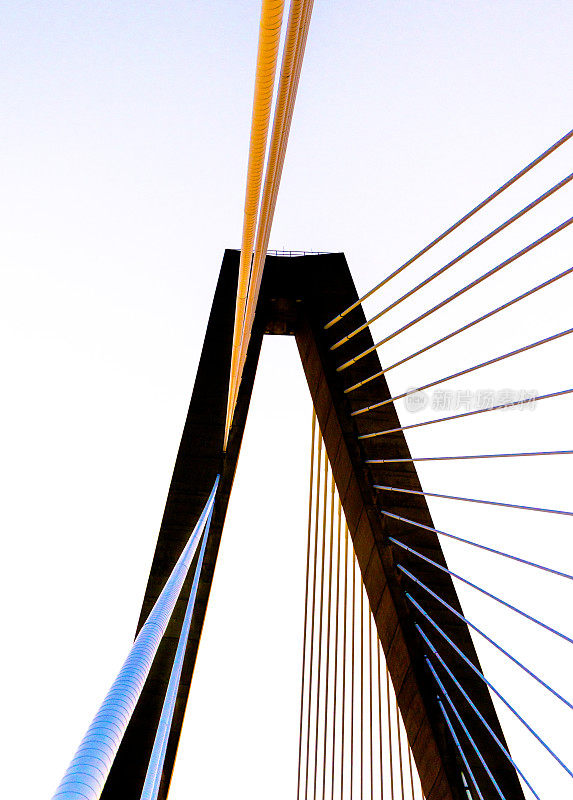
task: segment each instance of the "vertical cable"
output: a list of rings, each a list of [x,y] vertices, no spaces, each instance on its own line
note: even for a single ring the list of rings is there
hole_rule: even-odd
[[[351,639],[351,720],[350,743],[350,800],[352,800],[353,794],[354,770],[354,713],[355,667],[355,618],[356,604],[355,599],[356,577],[356,557],[353,549],[352,554],[352,615],[351,620],[352,624]]]
[[[345,751],[344,747],[345,743],[346,681],[346,666],[347,644],[347,615],[348,605],[347,601],[348,597],[348,542],[349,536],[348,527],[345,521],[345,537],[344,560],[344,585],[343,616],[343,657],[342,680],[341,739],[341,765],[340,772],[341,798],[344,793],[344,759]]]
[[[384,782],[383,778],[384,774],[383,761],[383,731],[382,708],[382,692],[381,669],[381,657],[380,653],[381,647],[377,637],[376,643],[377,657],[378,689],[378,704],[379,740],[380,762],[380,788],[381,798],[383,798],[384,790]]]
[[[326,449],[324,449],[324,481],[322,511],[322,540],[321,563],[320,601],[319,614],[318,650],[317,667],[317,689],[316,712],[315,743],[314,763],[313,786],[313,798],[316,800],[318,764],[318,742],[320,711],[320,693],[322,680],[322,645],[324,601],[324,588],[325,566],[327,510],[328,459]]]
[[[312,704],[313,667],[314,647],[315,619],[316,593],[317,569],[318,549],[319,527],[319,507],[320,495],[321,473],[322,437],[319,429],[318,434],[317,463],[317,474],[315,508],[315,530],[313,580],[312,605],[311,618],[311,631],[309,663],[308,703],[307,726],[306,764],[305,775],[305,791],[304,796],[306,800],[308,792],[310,749],[311,712]]]
[[[373,670],[372,647],[372,614],[370,608],[368,617],[369,621],[369,675],[370,679],[369,684],[369,709],[370,763],[370,794],[371,800],[374,800],[374,776],[373,753]]]
[[[313,407],[312,416],[311,439],[310,473],[309,488],[308,522],[306,571],[303,637],[302,672],[301,685],[300,714],[299,739],[298,766],[297,800],[300,798],[300,790],[302,755],[304,705],[305,675],[307,643],[307,630],[310,572],[310,561],[312,534],[312,518],[314,467],[316,424],[316,414]]]
[[[329,564],[329,581],[328,590],[327,613],[326,654],[325,679],[325,707],[323,760],[322,781],[322,800],[325,800],[326,790],[326,763],[328,732],[328,726],[329,688],[330,654],[332,591],[333,561],[334,539],[334,509],[335,487],[334,477],[331,471],[330,525]]]
[[[408,742],[408,755],[409,769],[411,785],[412,800],[415,800],[415,796],[414,781],[412,763],[412,756],[411,749]]]
[[[359,574],[360,580],[359,584],[360,598],[360,800],[364,799],[364,703],[364,588],[361,573]]]
[[[396,696],[395,695],[396,718],[397,734],[398,746],[399,768],[401,795],[402,800],[404,800],[404,785],[403,768],[402,751],[401,742],[400,719],[400,714]]]
[[[340,497],[338,497],[337,549],[336,584],[335,617],[335,635],[334,658],[334,677],[333,686],[334,690],[333,705],[332,730],[332,761],[331,784],[331,798],[334,799],[335,769],[336,741],[336,722],[338,686],[338,656],[339,634],[339,610],[340,588],[341,550],[341,522],[342,508]]]
[[[394,786],[393,763],[392,727],[391,722],[390,688],[390,678],[387,663],[386,665],[386,683],[387,705],[388,730],[389,744],[389,760],[390,776],[391,800],[394,800]]]
[[[373,741],[374,705],[373,693],[374,673],[372,667],[372,612],[369,608],[368,621],[368,660],[370,664],[370,800],[374,800],[374,745]]]
[[[381,645],[376,635],[376,653],[378,665],[378,730],[379,738],[378,742],[380,746],[380,797],[384,798],[384,749],[382,735],[383,726],[382,723],[382,675],[380,667],[380,649]]]

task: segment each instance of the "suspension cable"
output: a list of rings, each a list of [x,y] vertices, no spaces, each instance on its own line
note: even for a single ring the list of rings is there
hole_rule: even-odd
[[[367,595],[354,549],[349,554],[350,537],[328,456],[315,413],[312,413],[304,616],[297,790],[299,799],[325,800],[336,794],[338,757],[340,760],[340,795],[372,800],[384,791],[384,736],[382,720],[381,649]],[[400,710],[394,706],[387,673],[390,726],[397,725],[396,730],[389,733],[391,794],[405,800],[406,780]],[[378,677],[378,720],[376,724],[374,705],[374,645],[376,649]],[[349,710],[350,714],[350,747],[346,744],[345,731]],[[380,748],[380,774],[374,763],[374,748]],[[374,725],[378,725],[379,741],[375,744]],[[352,591],[352,606],[349,620],[349,591]],[[342,524],[344,524],[344,557],[342,553]],[[347,707],[347,683],[350,689],[350,703]],[[414,785],[411,763],[409,784]],[[351,626],[350,650],[347,636]],[[327,760],[327,754],[332,754],[332,765]],[[352,571],[352,589],[350,583],[349,567]],[[342,655],[338,651],[342,637]],[[339,681],[343,692],[339,698]]]
[[[360,800],[364,800],[364,584],[362,580],[362,573],[360,573]]]
[[[474,630],[527,674],[535,680],[564,704],[573,711],[573,704],[569,701],[512,655],[462,614],[402,566],[400,566],[401,571],[406,575],[418,586],[424,590],[459,619]]]
[[[145,622],[141,628],[118,674],[86,732],[52,799],[80,796],[90,800],[98,800],[110,771],[124,735],[149,674],[150,669],[171,618],[197,550],[201,538],[205,533],[210,522],[220,478],[218,474],[210,494],[201,512],[198,520]],[[94,761],[98,762],[101,766],[94,765]]]
[[[178,640],[177,647],[169,679],[150,757],[140,800],[157,800],[161,783],[165,758],[178,694],[185,655],[191,627],[206,548],[209,536],[213,510],[212,505],[204,529],[201,545],[197,559],[188,601]]]
[[[566,772],[573,778],[573,773],[557,755],[506,699],[484,675],[432,618],[412,596],[406,592],[405,596],[417,609],[424,617],[440,634],[473,671],[504,704],[539,742]]]
[[[395,514],[391,512],[379,509],[380,513],[397,520],[455,540],[500,556],[549,573],[565,578],[569,580],[573,580],[573,575],[559,571],[554,569],[487,546],[435,528],[413,520]]]
[[[438,696],[438,705],[446,722],[448,728],[450,732],[470,778],[479,796],[480,800],[484,800],[482,793],[462,747],[456,734],[450,719],[441,701]]]
[[[269,126],[284,5],[284,0],[262,0],[258,48],[249,150],[242,239],[234,325],[233,342],[225,438],[225,447],[233,415],[240,378],[238,370],[239,364],[254,242]]]
[[[510,763],[521,777],[537,800],[541,800],[520,768],[512,758],[506,746],[499,738],[464,688],[460,683],[432,643],[418,624],[416,623],[415,628],[426,644],[430,651],[442,666],[447,673],[454,684],[475,713],[493,739],[502,751]],[[429,659],[426,658],[428,665],[430,664]]]
[[[303,730],[304,702],[306,656],[307,648],[307,628],[309,599],[310,565],[312,533],[313,482],[314,478],[314,469],[316,426],[316,414],[313,407],[312,415],[310,472],[309,489],[308,518],[307,552],[306,563],[305,598],[303,632],[303,644],[301,690],[299,736],[298,767],[297,800],[299,800],[300,794]]]
[[[388,666],[386,662],[386,684],[387,706],[388,733],[389,741],[389,766],[390,776],[391,796],[391,800],[394,800],[394,779],[393,756],[392,734],[391,713],[390,690],[390,680]]]
[[[356,416],[370,411],[416,393],[441,384],[491,365],[495,364],[519,354],[526,352],[543,345],[557,340],[573,333],[573,328],[570,328],[524,346],[507,353],[498,356],[447,376],[430,382],[420,387],[408,390],[397,395],[359,409],[351,413],[351,416]]]
[[[374,772],[373,749],[373,669],[372,646],[372,614],[369,606],[368,620],[369,662],[369,739],[370,761],[370,800],[374,800]]]
[[[456,460],[480,459],[495,458],[519,457],[536,456],[563,455],[573,454],[573,450],[560,450],[558,451],[547,451],[508,453],[480,454],[427,457],[402,458],[386,459],[368,459],[363,463],[370,464],[400,463],[407,462],[443,461]]]
[[[349,796],[350,800],[353,798],[354,778],[354,721],[355,717],[354,710],[355,680],[355,620],[356,612],[356,557],[353,548],[352,553],[352,613],[351,620],[352,624],[351,637],[351,712],[350,749],[350,791]]]
[[[504,606],[519,614],[525,618],[559,637],[573,645],[573,639],[565,634],[557,630],[506,601],[467,579],[408,546],[393,537],[389,537],[389,540],[404,550],[430,564],[441,571],[455,578]],[[397,565],[399,569],[403,568],[399,565]]]
[[[565,229],[573,223],[573,216],[566,220],[494,267],[485,273],[411,321],[336,368],[338,372],[343,371],[374,351],[398,335],[434,313],[476,286],[503,269]]]
[[[326,766],[328,717],[330,680],[329,679],[330,655],[331,621],[331,613],[333,570],[334,532],[334,509],[335,487],[334,477],[331,470],[330,534],[329,555],[329,577],[327,611],[326,656],[325,683],[325,713],[324,736],[323,764],[322,777],[322,800],[325,800],[326,792]]]
[[[305,787],[304,798],[306,799],[308,795],[308,791],[310,756],[310,741],[312,698],[315,630],[316,588],[317,583],[318,561],[319,519],[319,513],[321,478],[322,437],[319,429],[318,434],[317,461],[317,471],[315,505],[314,546],[312,603],[311,612],[311,625],[308,690],[307,727],[306,757],[305,768]]]
[[[426,662],[433,675],[441,693],[447,702],[467,737],[473,749],[476,754],[494,786],[501,800],[506,800],[505,796],[501,790],[491,771],[469,731],[450,696],[436,672],[431,662],[426,658]]]
[[[466,257],[478,249],[512,224],[569,183],[573,178],[572,172],[567,177],[563,179],[496,228],[432,274],[358,327],[331,346],[329,350],[335,350],[361,332],[404,301],[415,294],[438,277],[460,262]]]
[[[334,658],[334,678],[333,685],[334,689],[333,708],[332,741],[332,755],[331,790],[331,797],[334,799],[335,773],[336,737],[337,725],[336,727],[337,711],[338,681],[338,660],[339,638],[339,613],[341,557],[341,531],[342,525],[341,521],[342,511],[342,507],[340,497],[338,497],[337,547],[337,555],[335,607],[335,635]]]
[[[533,398],[528,398],[470,411],[441,418],[433,419],[396,428],[360,435],[357,438],[361,440],[424,426],[443,422],[451,420],[488,412],[539,401],[566,395],[573,393],[573,388],[568,389],[537,396]]]
[[[406,363],[414,358],[447,341],[487,319],[536,293],[536,292],[573,273],[573,266],[555,276],[545,281],[522,294],[474,320],[403,358],[363,380],[345,389],[344,392],[349,393],[374,380],[389,372],[391,370]]]
[[[327,323],[325,329],[330,328],[383,286],[454,231],[533,168],[570,139],[573,135],[573,129],[548,148],[539,156],[528,164],[512,177],[437,237],[430,243],[356,301]]]
[[[342,700],[341,717],[342,721],[341,730],[341,757],[340,774],[341,796],[344,792],[345,736],[346,702],[346,672],[347,638],[348,594],[348,555],[349,533],[347,525],[345,521],[344,573],[343,608],[343,645],[342,649],[343,655],[342,678]]]
[[[411,787],[412,800],[415,800],[415,796],[414,779],[413,774],[412,759],[411,748],[408,741],[407,751],[408,755],[409,773],[410,777]]]
[[[364,588],[361,575],[359,573],[360,581],[359,587],[360,595],[360,800],[364,800]]]
[[[290,8],[271,138],[255,244],[249,292],[247,300],[239,363],[240,373],[243,370],[260,289],[267,250],[282,173],[306,44],[313,4],[313,0],[292,0]]]
[[[383,754],[383,732],[382,709],[382,691],[381,668],[381,653],[380,655],[381,646],[377,636],[376,639],[377,663],[378,689],[378,713],[379,735],[380,776],[381,796],[383,800],[384,790],[384,777]]]
[[[395,702],[397,738],[398,745],[399,771],[401,791],[401,796],[402,800],[404,800],[404,780],[403,771],[402,748],[401,741],[400,720],[400,716],[397,699],[397,697],[395,694]]]
[[[324,603],[324,589],[325,567],[326,543],[327,508],[327,499],[329,464],[326,450],[324,447],[324,481],[322,511],[322,537],[321,560],[320,589],[319,621],[318,644],[317,675],[316,712],[315,744],[313,784],[313,799],[316,800],[317,794],[318,756],[319,739],[318,735],[319,731],[320,710],[322,671],[322,649],[323,635]]]
[[[558,514],[568,516],[573,516],[573,511],[562,510],[528,506],[475,498],[470,498],[415,490],[382,485],[374,485],[374,489],[395,492],[413,494],[418,496],[431,497],[477,503],[517,509],[547,513]]]

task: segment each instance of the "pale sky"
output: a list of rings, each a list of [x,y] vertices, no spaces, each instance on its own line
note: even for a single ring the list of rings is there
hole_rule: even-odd
[[[1,592],[4,613],[3,784],[6,798],[50,797],[130,646],[143,596],[223,251],[240,243],[260,2],[126,2],[5,2],[0,10],[0,56],[2,112],[0,252],[2,371],[0,520],[6,566]],[[368,289],[571,128],[573,11],[569,2],[444,2],[316,2],[270,247],[345,252],[360,291]],[[171,798],[292,798],[295,791],[310,404],[293,341],[274,338],[265,342],[183,734]],[[570,327],[573,283],[571,278],[390,375],[389,384],[396,393]],[[487,414],[466,422],[429,426],[407,437],[415,455],[573,448],[570,398],[526,410]],[[571,510],[570,457],[420,466],[422,486],[431,491]],[[436,526],[573,573],[570,518],[439,501],[429,502]],[[380,353],[385,365],[572,265],[570,229],[394,343]],[[569,187],[381,321],[375,331],[388,333],[571,215],[573,192]],[[571,635],[571,587],[447,543],[444,549],[451,567]],[[573,143],[569,143],[483,214],[369,301],[374,313],[573,170]],[[569,698],[572,648],[460,588],[464,611]],[[547,392],[572,387],[570,337],[445,386],[468,391],[509,388]],[[476,639],[484,669],[570,765],[573,761],[570,713]],[[543,800],[571,795],[571,780],[501,711],[513,757],[526,765]],[[284,568],[278,576],[253,557],[263,543]],[[398,410],[405,425],[415,418],[401,405]]]

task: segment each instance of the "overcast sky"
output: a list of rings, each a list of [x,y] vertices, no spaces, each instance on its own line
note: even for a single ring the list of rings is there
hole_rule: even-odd
[[[132,642],[223,252],[240,241],[260,3],[255,1],[4,1],[0,10],[2,129],[0,159],[2,402],[0,452],[4,567],[3,782],[6,798],[50,797]],[[569,1],[316,2],[270,247],[345,252],[360,291],[368,289],[571,128],[573,12]],[[292,797],[295,790],[310,403],[293,341],[275,337],[265,342],[185,725],[171,797]],[[570,327],[573,281],[569,279],[389,375],[390,387],[399,392]],[[541,402],[534,410],[484,414],[471,421],[430,426],[407,438],[415,455],[573,448],[570,399]],[[421,465],[425,490],[565,509],[572,508],[569,457]],[[429,504],[437,527],[573,572],[570,518],[436,501]],[[573,236],[567,231],[410,332],[380,352],[385,365],[570,266]],[[568,188],[380,322],[377,331],[388,333],[571,215],[573,192]],[[573,170],[573,144],[568,144],[473,222],[369,301],[375,312]],[[452,567],[571,635],[571,587],[445,543]],[[571,697],[572,648],[461,589],[464,610],[564,694]],[[541,393],[572,387],[570,336],[525,356],[445,385],[453,390],[534,390]],[[570,712],[477,640],[482,665],[567,762],[573,763]],[[502,712],[510,746],[544,800],[571,795],[571,780]],[[283,564],[281,575],[271,574],[255,551]],[[398,410],[405,425],[415,418],[402,404]]]

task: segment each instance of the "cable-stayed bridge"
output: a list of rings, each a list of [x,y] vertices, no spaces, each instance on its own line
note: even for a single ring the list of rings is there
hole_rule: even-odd
[[[455,586],[460,582],[569,645],[573,641],[531,609],[520,608],[447,566],[440,542],[451,538],[466,546],[469,561],[475,549],[522,568],[525,578],[534,569],[558,581],[572,581],[571,569],[544,556],[534,560],[435,528],[426,498],[437,498],[468,505],[491,505],[547,517],[572,517],[572,511],[494,497],[468,496],[421,486],[417,461],[474,461],[564,458],[572,453],[566,446],[530,449],[525,430],[522,447],[512,452],[413,452],[408,445],[409,430],[430,425],[462,425],[470,419],[566,397],[573,388],[548,386],[534,394],[485,396],[431,419],[403,424],[396,409],[398,401],[425,402],[426,392],[464,375],[517,359],[569,336],[573,329],[563,327],[546,336],[528,336],[519,347],[502,345],[496,355],[454,370],[447,367],[418,386],[392,395],[385,374],[566,280],[573,268],[557,264],[555,272],[461,325],[447,327],[451,305],[564,232],[573,218],[558,219],[541,234],[524,241],[514,252],[400,326],[374,339],[371,326],[569,185],[572,175],[564,177],[420,282],[414,275],[417,261],[572,139],[573,131],[561,137],[360,298],[342,253],[268,252],[268,244],[313,4],[292,0],[270,138],[267,145],[283,3],[263,2],[242,247],[225,253],[133,649],[78,750],[54,797],[167,797],[228,503],[240,451],[263,335],[294,336],[314,407],[310,458],[307,581],[301,684],[298,797],[501,798],[539,797],[527,765],[514,761],[496,710],[503,704],[561,772],[573,779],[572,765],[484,673],[473,640],[482,636],[505,657],[514,669],[570,711],[573,707],[566,695],[497,640],[495,613],[487,630],[464,614]],[[385,345],[432,316],[444,320],[445,332],[398,360],[385,364]],[[411,287],[388,304],[385,288],[404,273],[411,276]],[[375,297],[379,306],[368,318],[362,303]]]

